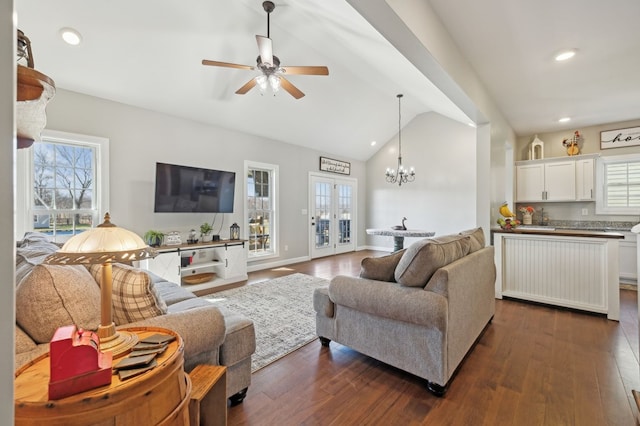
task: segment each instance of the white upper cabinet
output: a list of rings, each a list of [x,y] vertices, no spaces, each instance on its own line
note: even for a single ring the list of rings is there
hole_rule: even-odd
[[[516,183],[517,201],[542,201],[545,189],[544,182],[545,184],[544,164],[532,164],[530,165],[520,165],[516,167]]]
[[[594,200],[595,194],[595,162],[593,158],[583,159],[576,161],[576,197],[578,201],[589,201]]]
[[[565,161],[561,162],[545,163],[545,188],[544,201],[572,201],[576,200],[576,177],[575,173],[576,167],[575,161]]]
[[[516,202],[591,201],[594,196],[594,159],[592,155],[587,158],[581,156],[573,158],[557,158],[545,160],[521,161],[516,163]]]

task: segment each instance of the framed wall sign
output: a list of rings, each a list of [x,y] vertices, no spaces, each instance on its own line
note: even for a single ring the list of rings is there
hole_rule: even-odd
[[[614,130],[604,131],[601,132],[601,149],[617,148],[624,147],[635,146],[640,145],[640,127],[634,127],[632,128],[618,129]]]
[[[320,162],[319,167],[321,171],[324,171],[341,174],[350,175],[350,163],[348,162],[333,159],[320,156]]]

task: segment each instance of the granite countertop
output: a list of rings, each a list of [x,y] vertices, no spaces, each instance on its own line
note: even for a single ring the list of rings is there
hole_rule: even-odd
[[[510,230],[505,230],[498,228],[491,229],[494,232],[516,234],[528,234],[545,235],[562,236],[583,237],[600,238],[623,239],[625,238],[623,233],[618,232],[601,230],[581,229],[571,229],[555,228],[551,226],[521,226]]]
[[[579,221],[557,220],[551,220],[546,225],[555,229],[568,230],[582,230],[593,231],[610,232],[608,231],[617,232],[630,232],[631,228],[638,222],[601,221]]]

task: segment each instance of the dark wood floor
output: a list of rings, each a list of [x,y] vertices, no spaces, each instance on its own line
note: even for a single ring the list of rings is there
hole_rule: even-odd
[[[608,321],[605,317],[506,300],[498,300],[494,320],[462,365],[444,398],[437,398],[427,391],[423,380],[334,343],[328,348],[322,347],[317,340],[255,373],[245,402],[228,410],[228,425],[562,425],[637,425],[638,411],[630,390],[640,388],[637,292],[621,289],[621,322]],[[250,273],[249,283],[296,272],[329,278],[337,274],[358,274],[361,257],[382,253],[358,252],[298,264],[272,271]]]

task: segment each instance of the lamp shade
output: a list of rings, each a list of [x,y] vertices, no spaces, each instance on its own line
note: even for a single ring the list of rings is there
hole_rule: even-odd
[[[69,239],[60,250],[46,259],[45,263],[58,264],[101,264],[107,262],[128,262],[156,256],[155,251],[148,246],[137,234],[116,226],[110,222],[110,215],[106,213],[104,222],[96,227],[76,235]]]

